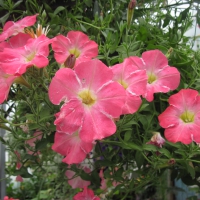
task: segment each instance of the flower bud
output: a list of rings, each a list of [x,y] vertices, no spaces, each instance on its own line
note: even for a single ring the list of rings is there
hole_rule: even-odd
[[[152,134],[154,134],[149,142],[147,142],[147,144],[151,144],[156,146],[162,148],[162,146],[165,142],[165,139],[161,137],[160,133],[159,132],[155,132]]]
[[[168,58],[169,58],[173,51],[173,48],[171,46],[170,49],[167,51],[166,56]]]
[[[74,66],[76,61],[76,57],[72,54],[70,54],[64,63],[64,66],[67,68],[71,68],[71,70]]]
[[[129,3],[128,7],[127,16],[127,27],[129,28],[133,17],[134,11],[134,9],[136,6],[137,1],[135,0],[131,0]]]
[[[42,14],[42,18],[45,19],[47,15],[45,10],[43,10]]]
[[[174,165],[176,162],[174,158],[171,158],[168,162],[169,165]]]

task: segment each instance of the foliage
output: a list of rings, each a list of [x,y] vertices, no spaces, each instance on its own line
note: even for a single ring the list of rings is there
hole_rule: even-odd
[[[10,181],[7,188],[7,195],[21,199],[71,199],[80,189],[71,189],[64,174],[67,169],[75,171],[82,179],[91,181],[91,187],[97,196],[101,196],[104,191],[100,189],[101,183],[99,173],[102,168],[104,172],[104,178],[108,180],[107,185],[113,188],[106,193],[106,199],[143,199],[153,197],[164,200],[167,192],[172,188],[162,180],[170,175],[172,181],[179,178],[187,185],[200,185],[199,181],[200,173],[199,167],[200,153],[199,145],[194,142],[186,145],[179,142],[173,143],[166,141],[162,148],[147,143],[151,138],[153,132],[158,132],[164,135],[164,129],[158,124],[158,115],[167,108],[169,97],[183,88],[191,88],[199,91],[200,73],[199,69],[200,57],[200,52],[191,50],[188,37],[183,35],[192,25],[192,18],[190,9],[195,7],[193,2],[186,2],[187,8],[182,10],[177,9],[178,3],[167,5],[165,1],[146,1],[138,0],[131,25],[127,27],[126,15],[129,0],[112,1],[98,0],[39,1],[33,0],[22,1],[0,0],[0,6],[1,15],[0,21],[2,25],[8,20],[18,20],[25,16],[39,13],[38,20],[41,25],[51,27],[47,37],[53,38],[58,34],[66,35],[70,30],[78,30],[85,33],[100,46],[98,58],[109,67],[121,62],[129,56],[140,56],[144,51],[159,49],[168,57],[169,65],[177,68],[181,74],[181,83],[176,90],[166,93],[159,93],[155,94],[153,103],[144,99],[138,111],[134,114],[122,115],[116,123],[118,129],[114,135],[97,141],[93,151],[86,159],[92,169],[91,173],[86,173],[75,165],[68,165],[61,162],[62,157],[53,151],[51,147],[54,142],[54,136],[56,131],[54,114],[60,111],[61,106],[56,106],[51,103],[48,96],[48,87],[59,66],[53,57],[53,50],[50,51],[48,67],[43,69],[29,68],[24,76],[31,89],[16,84],[12,85],[6,105],[6,110],[1,109],[0,122],[0,127],[8,131],[7,135],[1,141],[9,151],[12,157],[6,169],[8,175],[21,175],[25,180],[16,191]],[[26,152],[29,147],[25,141],[34,138],[33,134],[38,130],[42,132],[42,139],[36,142],[35,148],[30,155]],[[16,169],[16,162],[21,162],[22,168]],[[119,184],[115,187],[111,186],[113,181]],[[20,154],[20,159],[16,155],[16,149]],[[175,10],[175,16],[170,13]],[[28,134],[24,129],[28,128]]]

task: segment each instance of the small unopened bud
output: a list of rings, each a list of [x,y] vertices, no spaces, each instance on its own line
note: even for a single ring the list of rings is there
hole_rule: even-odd
[[[176,162],[174,158],[171,158],[168,162],[169,165],[174,165]]]
[[[71,68],[71,70],[74,66],[76,61],[76,57],[72,54],[70,54],[64,63],[64,66],[67,68]]]
[[[42,13],[42,18],[45,19],[47,15],[45,9]]]
[[[166,56],[168,58],[169,58],[173,51],[173,48],[171,46],[170,49],[167,51]]]
[[[134,10],[135,6],[136,8],[137,1],[135,0],[131,0],[129,3],[128,7],[127,16],[127,25],[129,29],[133,16],[134,12]]]
[[[129,2],[128,9],[130,10],[135,8],[137,2],[135,1],[137,0],[132,0]]]

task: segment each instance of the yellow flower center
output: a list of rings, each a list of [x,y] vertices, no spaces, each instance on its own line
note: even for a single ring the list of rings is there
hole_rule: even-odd
[[[188,123],[194,122],[195,113],[194,115],[194,113],[189,111],[184,111],[186,112],[182,113],[180,117],[183,122]]]
[[[128,85],[124,80],[120,79],[122,80],[118,80],[118,84],[119,82],[124,88],[125,89],[129,88],[128,87]]]
[[[32,52],[27,56],[26,57],[26,62],[30,62],[35,56],[36,52],[32,51],[34,52]]]
[[[151,73],[148,74],[148,83],[150,84],[157,80],[157,79],[156,75],[151,72]]]
[[[77,58],[80,56],[81,52],[76,48],[73,48],[69,50],[70,54],[72,54]]]
[[[91,106],[96,102],[96,98],[94,94],[92,94],[92,92],[90,90],[86,89],[85,90],[81,90],[83,91],[79,92],[78,96],[81,98],[83,104],[84,103],[86,105]]]

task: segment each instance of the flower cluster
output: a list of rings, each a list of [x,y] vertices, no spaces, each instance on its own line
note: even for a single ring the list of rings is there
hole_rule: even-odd
[[[65,51],[70,52],[74,49],[73,53],[79,52],[77,58],[74,62],[74,67],[62,68],[57,71],[50,84],[49,89],[49,96],[52,103],[56,105],[64,102],[60,110],[56,115],[55,125],[57,130],[55,138],[55,142],[51,148],[55,151],[67,157],[62,161],[70,164],[75,163],[79,163],[84,160],[86,156],[91,150],[96,140],[100,140],[112,135],[116,132],[116,127],[114,119],[126,114],[133,114],[138,110],[142,103],[141,96],[145,97],[149,101],[153,101],[153,94],[159,92],[167,92],[178,87],[180,79],[180,74],[176,68],[168,66],[167,58],[158,50],[149,51],[142,54],[142,58],[134,57],[126,58],[122,63],[114,65],[109,68],[98,59],[92,59],[91,52],[84,52],[85,49],[96,49],[94,52],[98,50],[95,42],[88,42],[88,37],[80,37],[83,33],[77,32],[78,41],[69,45],[67,41],[60,43],[58,38],[65,38],[61,36],[58,37],[53,44],[53,49],[56,50],[55,57],[57,61],[60,56],[60,64],[71,55]],[[83,55],[86,60],[81,62],[76,63]],[[65,50],[59,51],[65,45]],[[78,153],[79,157],[73,156]],[[81,43],[81,47],[76,44]]]
[[[2,103],[6,100],[11,86],[13,82],[19,82],[27,86],[27,84],[22,77],[22,76],[26,71],[28,67],[35,66],[39,68],[42,68],[47,66],[49,62],[47,57],[49,53],[49,49],[48,45],[50,44],[51,40],[44,35],[42,35],[36,38],[32,38],[30,34],[24,33],[25,32],[24,28],[35,24],[37,15],[32,16],[28,16],[21,20],[15,23],[10,21],[6,23],[0,36],[0,86],[1,90],[0,99],[0,103]]]
[[[177,68],[169,66],[167,57],[159,50],[152,50],[144,52],[141,57],[133,56],[125,58],[123,62],[108,67],[101,61],[97,58],[98,54],[98,44],[90,39],[87,35],[79,31],[69,31],[66,36],[60,35],[50,39],[46,35],[49,30],[43,28],[39,24],[35,35],[33,29],[26,28],[35,24],[37,15],[27,17],[17,22],[7,22],[0,37],[0,104],[7,100],[10,88],[13,83],[20,83],[30,88],[29,84],[22,76],[28,73],[29,68],[44,68],[49,66],[49,46],[51,45],[54,55],[56,61],[60,67],[55,73],[47,86],[49,99],[52,104],[58,105],[60,110],[55,115],[55,119],[54,124],[56,129],[52,149],[56,152],[64,156],[63,161],[69,165],[81,163],[92,150],[98,140],[102,140],[115,134],[117,130],[116,119],[120,119],[121,115],[127,115],[136,113],[142,105],[142,101],[153,102],[155,93],[166,93],[177,88],[180,82],[180,74]],[[188,89],[182,89],[176,94],[172,95],[169,99],[169,106],[158,118],[161,127],[165,129],[165,138],[172,142],[181,142],[185,144],[189,144],[193,141],[200,143],[199,130],[200,123],[199,119],[200,101],[200,96],[196,90]],[[74,177],[75,172],[67,170],[65,174],[70,180],[67,182],[74,188],[81,188],[84,190],[74,196],[74,200],[79,199],[99,199],[92,190],[88,189],[90,182],[82,180],[81,177]],[[36,129],[33,137],[25,142],[27,153],[31,155],[39,155],[40,151],[33,151],[36,141],[43,139],[43,133]],[[160,148],[164,145],[165,141],[159,133],[155,133],[148,144],[152,144]],[[101,185],[101,189],[106,190],[106,180],[103,175],[103,171],[100,171]],[[17,169],[21,169],[20,155],[16,150],[17,162]],[[90,169],[82,168],[85,172],[90,173]],[[113,181],[113,187],[119,183]],[[16,179],[22,181],[21,176]],[[27,127],[24,132],[28,131]]]

